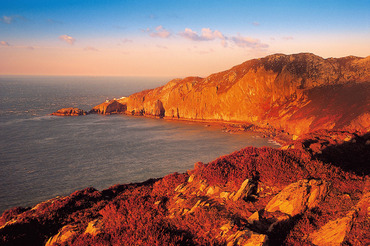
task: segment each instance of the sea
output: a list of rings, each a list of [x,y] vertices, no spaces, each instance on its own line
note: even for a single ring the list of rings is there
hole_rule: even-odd
[[[265,146],[278,147],[277,143],[253,133],[231,134],[214,127],[208,127],[204,124],[121,115],[93,115],[70,117],[50,116],[52,112],[65,107],[77,107],[87,111],[108,99],[119,98],[133,93],[163,85],[171,79],[167,77],[124,77],[52,76],[4,76],[0,77],[0,214],[7,209],[17,206],[27,207],[55,197],[68,195],[77,190],[90,187],[102,190],[116,184],[139,182],[177,172],[181,173],[193,168],[195,162],[200,161],[206,163],[224,155],[248,146]]]

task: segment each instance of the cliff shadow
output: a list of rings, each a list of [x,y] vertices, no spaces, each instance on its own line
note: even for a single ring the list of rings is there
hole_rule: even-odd
[[[370,175],[370,132],[369,132],[361,136],[355,136],[350,140],[341,144],[335,145],[331,145],[324,148],[320,151],[313,154],[313,157],[326,163],[330,163],[339,167],[346,171],[351,171],[359,175]]]

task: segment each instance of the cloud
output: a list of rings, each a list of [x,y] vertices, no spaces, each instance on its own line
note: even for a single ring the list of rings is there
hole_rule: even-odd
[[[5,41],[0,41],[0,46],[9,46],[11,45],[7,42]]]
[[[90,46],[87,47],[83,49],[86,51],[100,51],[94,47]]]
[[[230,37],[231,41],[233,41],[235,45],[242,48],[246,48],[247,47],[255,49],[267,48],[270,46],[267,44],[262,43],[259,39],[255,39],[248,37],[244,37],[239,34],[237,35],[239,36]]]
[[[151,37],[167,38],[171,36],[171,33],[160,25],[156,27],[153,31],[148,28],[145,30],[144,31],[144,32],[148,32]]]
[[[228,47],[228,41],[227,43],[226,39],[222,40],[221,39],[221,44],[224,48]]]
[[[201,32],[203,33],[200,35],[196,32],[189,28],[185,28],[185,29],[183,32],[179,33],[179,35],[185,38],[195,41],[208,41],[217,39],[225,40],[226,38],[221,32],[217,30],[213,31],[209,28],[202,28]]]
[[[10,24],[14,22],[18,19],[18,20],[27,21],[25,20],[27,19],[22,16],[18,15],[14,15],[12,16],[4,16],[0,18],[0,22],[2,22],[6,24]]]
[[[260,24],[259,22],[252,22],[252,25],[257,26],[261,25]]]
[[[291,40],[295,39],[291,36],[286,36],[281,38],[284,40]]]
[[[66,35],[63,35],[59,36],[59,39],[68,43],[72,45],[73,45],[76,40],[76,39],[70,36]]]

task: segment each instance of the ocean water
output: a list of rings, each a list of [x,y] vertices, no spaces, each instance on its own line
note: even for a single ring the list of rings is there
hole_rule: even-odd
[[[272,142],[250,133],[236,134],[225,133],[220,130],[197,123],[171,121],[121,115],[104,116],[100,115],[91,115],[75,117],[66,117],[50,116],[49,114],[63,107],[77,107],[88,110],[106,100],[126,96],[144,89],[152,88],[165,84],[171,78],[109,77],[74,77],[0,76],[0,212],[15,206],[31,206],[59,195],[67,195],[76,190],[91,186],[101,190],[116,184],[145,181],[150,178],[161,177],[174,172],[183,172],[192,168],[196,161],[208,162],[216,158],[247,146],[277,146]]]

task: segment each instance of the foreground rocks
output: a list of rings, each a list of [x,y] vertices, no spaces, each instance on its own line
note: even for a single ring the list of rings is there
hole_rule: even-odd
[[[149,180],[144,183],[117,185],[101,191],[90,188],[75,192],[69,196],[55,198],[39,204],[32,208],[15,208],[4,212],[0,219],[0,245],[7,245],[189,245],[366,245],[370,243],[368,235],[370,228],[370,180],[368,176],[358,175],[348,170],[344,171],[335,159],[318,160],[312,152],[299,148],[278,149],[249,147],[217,159],[209,163],[196,163],[194,169],[182,174],[175,173],[156,180]],[[324,138],[333,143],[349,133],[327,132]],[[370,140],[368,135],[353,135],[357,139]],[[331,144],[328,148],[342,148],[341,144]],[[298,140],[290,145],[298,147],[303,140]],[[318,132],[311,135],[318,137]]]

